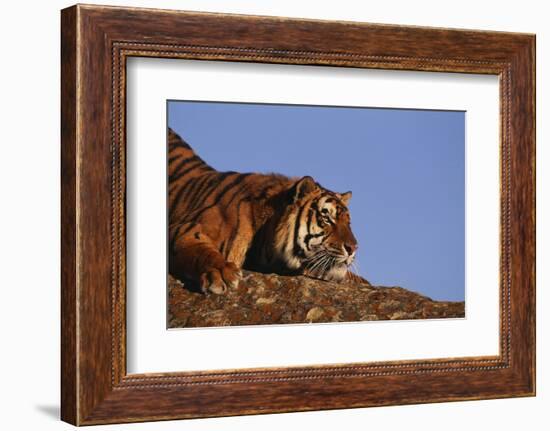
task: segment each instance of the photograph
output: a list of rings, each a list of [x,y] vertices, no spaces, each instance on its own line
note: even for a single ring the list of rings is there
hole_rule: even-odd
[[[446,110],[169,100],[167,104],[167,270],[167,328],[213,327],[247,325],[321,323],[465,317],[465,174],[465,112]]]

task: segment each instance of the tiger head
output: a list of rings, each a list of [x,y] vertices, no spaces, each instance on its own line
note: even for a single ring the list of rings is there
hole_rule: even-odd
[[[306,176],[295,182],[287,193],[286,201],[288,204],[279,221],[275,236],[275,247],[278,252],[278,259],[284,263],[289,270],[323,280],[340,281],[345,278],[349,267],[353,261],[358,247],[357,241],[352,232],[350,224],[350,216],[347,204],[351,196],[351,192],[341,193],[333,192],[323,188],[310,177]]]

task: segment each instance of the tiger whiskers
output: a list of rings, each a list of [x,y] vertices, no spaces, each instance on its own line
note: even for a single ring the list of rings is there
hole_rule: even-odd
[[[327,260],[323,268],[322,269],[322,273],[324,277],[334,265],[336,261],[336,258],[333,256],[329,255]]]
[[[336,259],[331,254],[327,254],[322,266],[321,265],[320,271],[321,277],[325,277],[333,266],[334,266]]]
[[[308,258],[303,263],[303,270],[305,275],[324,280],[331,280],[340,278],[339,274],[346,270],[343,267],[348,268],[351,266],[347,264],[346,259],[343,255],[335,250],[327,249],[323,249],[318,251]]]
[[[331,257],[329,254],[324,251],[320,251],[313,255],[313,256],[306,260],[305,265],[305,269],[311,273],[319,272],[323,275],[326,271],[325,269],[327,265],[330,261]]]
[[[311,264],[307,265],[307,269],[311,272],[314,272],[319,270],[325,266],[327,261],[329,258],[329,256],[323,253],[321,253]]]

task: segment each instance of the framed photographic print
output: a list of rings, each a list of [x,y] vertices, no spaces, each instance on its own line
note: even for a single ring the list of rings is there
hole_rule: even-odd
[[[81,5],[62,10],[62,420],[80,425],[526,396],[535,395],[535,79],[534,35]]]

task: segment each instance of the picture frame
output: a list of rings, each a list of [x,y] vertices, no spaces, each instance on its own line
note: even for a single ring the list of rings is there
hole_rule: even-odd
[[[535,36],[528,34],[399,26],[85,5],[76,5],[61,12],[61,227],[61,419],[75,425],[83,425],[407,404],[527,396],[535,396]],[[487,74],[499,76],[500,99],[500,259],[499,356],[448,357],[435,359],[260,368],[127,374],[126,269],[126,63],[130,57],[143,57],[394,70]]]

